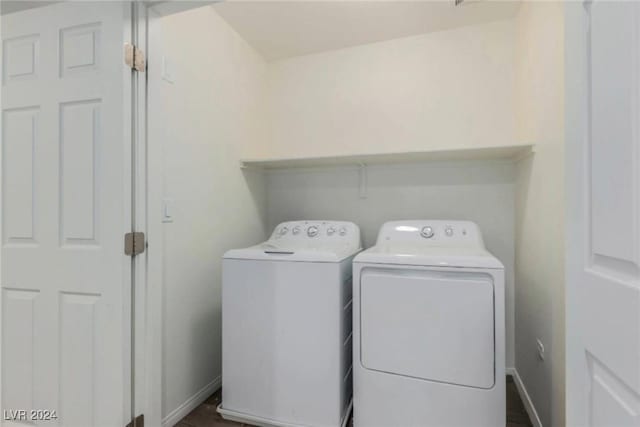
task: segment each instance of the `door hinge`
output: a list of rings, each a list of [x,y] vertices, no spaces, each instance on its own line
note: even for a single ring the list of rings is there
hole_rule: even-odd
[[[131,232],[125,234],[124,239],[124,251],[127,256],[135,256],[140,254],[144,252],[146,247],[145,236],[144,232]]]
[[[138,416],[126,425],[125,427],[144,427],[144,415],[142,414]]]
[[[125,43],[124,49],[125,61],[126,65],[132,69],[141,72],[145,72],[146,64],[144,52],[136,46],[130,43]]]

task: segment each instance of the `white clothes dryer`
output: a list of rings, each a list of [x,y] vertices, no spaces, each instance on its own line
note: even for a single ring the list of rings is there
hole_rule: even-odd
[[[354,427],[491,427],[504,426],[506,422],[505,383],[504,294],[504,266],[485,249],[480,231],[474,223],[465,221],[399,221],[385,223],[379,233],[376,245],[355,257],[353,270],[354,334]]]

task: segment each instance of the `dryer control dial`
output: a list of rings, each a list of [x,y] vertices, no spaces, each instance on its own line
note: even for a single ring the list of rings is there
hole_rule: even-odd
[[[308,226],[307,233],[308,237],[316,237],[318,234],[318,227],[316,226],[310,226],[309,228]]]
[[[327,235],[330,236],[334,235],[336,231],[335,227],[329,227],[327,230]]]
[[[297,235],[299,234],[301,230],[299,226],[295,226],[292,230],[293,235]]]
[[[421,230],[421,236],[425,238],[432,238],[434,235],[434,231],[432,227],[430,226],[424,226]]]

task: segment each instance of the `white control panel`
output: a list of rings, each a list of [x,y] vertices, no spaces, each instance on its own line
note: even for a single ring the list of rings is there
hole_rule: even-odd
[[[385,223],[379,232],[377,245],[388,243],[411,242],[417,244],[431,246],[475,246],[484,247],[483,241],[479,228],[475,223],[468,221],[424,220],[409,220],[405,221],[394,221]]]
[[[290,221],[279,224],[274,230],[270,239],[280,242],[288,241],[295,242],[303,242],[301,241],[324,243],[337,242],[356,242],[359,246],[360,242],[360,234],[359,229],[355,223],[339,221]]]

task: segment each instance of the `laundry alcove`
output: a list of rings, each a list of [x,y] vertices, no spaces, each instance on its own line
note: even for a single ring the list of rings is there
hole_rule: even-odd
[[[221,256],[225,251],[261,242],[280,221],[307,219],[348,220],[361,226],[364,246],[373,245],[378,228],[389,219],[458,219],[478,222],[488,248],[505,264],[507,283],[507,368],[515,377],[535,425],[556,425],[563,418],[564,324],[563,237],[563,97],[563,21],[562,6],[554,3],[472,2],[456,10],[452,3],[340,2],[227,2],[170,13],[159,4],[150,31],[149,74],[150,154],[158,178],[150,191],[159,215],[154,218],[162,235],[163,331],[163,425],[173,425],[220,386]],[[541,359],[537,341],[545,347]]]

